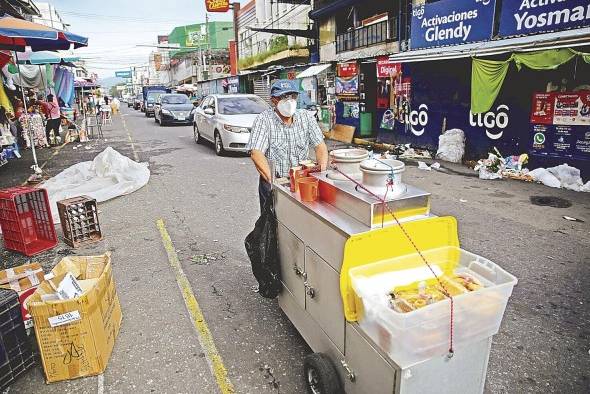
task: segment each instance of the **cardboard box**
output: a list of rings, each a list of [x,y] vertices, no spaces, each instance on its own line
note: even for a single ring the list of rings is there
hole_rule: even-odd
[[[344,125],[340,124],[335,124],[330,132],[324,134],[326,138],[346,143],[352,143],[354,134],[356,128],[353,126]]]
[[[7,269],[0,271],[0,287],[14,290],[18,292],[21,292],[39,285],[44,279],[44,273],[40,263],[31,263],[12,268]]]
[[[52,271],[55,281],[70,272],[80,281],[95,279],[95,281],[85,282],[84,291],[81,296],[68,300],[43,301],[41,296],[55,293],[54,284],[46,281],[40,284],[37,290],[28,300],[28,309],[34,321],[35,330],[46,378],[48,383],[80,377],[96,375],[104,372],[121,325],[122,314],[112,274],[110,252],[100,256],[68,256],[61,260]]]

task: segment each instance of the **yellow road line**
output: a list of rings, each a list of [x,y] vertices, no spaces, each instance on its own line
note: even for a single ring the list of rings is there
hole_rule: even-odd
[[[128,139],[131,145],[135,161],[138,162],[139,162],[139,157],[135,148],[135,146],[129,130],[128,129],[126,124],[125,119],[122,115],[121,118],[125,131],[127,131],[127,133]]]
[[[235,393],[235,389],[229,378],[221,356],[218,352],[211,333],[206,322],[203,314],[195,297],[189,282],[181,267],[176,251],[162,219],[157,219],[156,224],[160,232],[163,244],[168,256],[169,262],[174,272],[179,287],[182,293],[185,303],[193,324],[197,331],[200,344],[205,353],[208,364],[222,394]]]

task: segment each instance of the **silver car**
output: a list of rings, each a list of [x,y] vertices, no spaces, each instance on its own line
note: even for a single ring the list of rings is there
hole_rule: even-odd
[[[246,145],[249,139],[251,129],[256,116],[268,108],[268,104],[258,96],[251,94],[215,94],[206,97],[194,112],[193,126],[195,143],[199,143],[204,139],[214,143],[216,154],[221,156],[227,151],[246,152]]]

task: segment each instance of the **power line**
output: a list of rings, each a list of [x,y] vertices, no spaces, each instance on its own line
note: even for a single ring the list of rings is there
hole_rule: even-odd
[[[118,21],[139,22],[169,23],[173,23],[180,22],[181,20],[171,19],[160,19],[154,18],[134,17],[119,15],[109,15],[90,13],[85,13],[73,11],[61,11],[62,14],[75,17],[90,19],[106,19]],[[191,22],[188,20],[182,20],[183,22]]]

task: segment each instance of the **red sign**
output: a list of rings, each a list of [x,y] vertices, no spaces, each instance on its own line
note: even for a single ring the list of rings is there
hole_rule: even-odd
[[[401,73],[401,63],[391,62],[388,57],[381,57],[377,59],[377,78],[386,78],[395,77]]]
[[[579,125],[586,126],[590,125],[590,93],[586,92],[575,92],[571,93],[557,93],[555,96],[555,101],[553,113],[553,124],[558,125]]]
[[[21,292],[19,292],[19,301],[21,305],[21,311],[25,328],[28,328],[32,326],[32,318],[28,310],[25,305],[26,305],[26,300],[36,291],[37,287],[33,287]]]
[[[536,124],[553,124],[553,113],[555,98],[555,93],[535,93],[533,96],[532,108],[531,113],[531,117],[530,122]]]
[[[230,4],[229,0],[205,0],[207,12],[226,12],[230,9]]]
[[[358,66],[356,62],[350,62],[346,63],[338,63],[337,66],[337,76],[342,77],[352,77],[357,75],[358,73]]]

